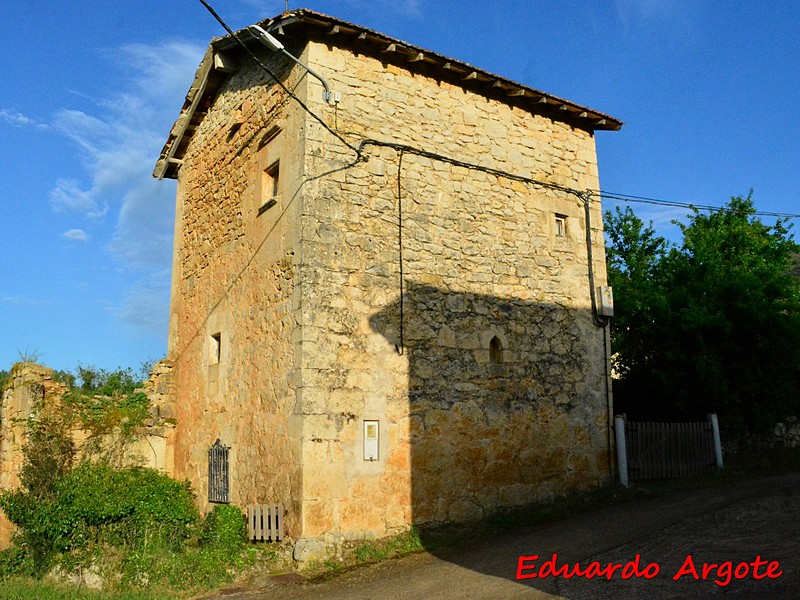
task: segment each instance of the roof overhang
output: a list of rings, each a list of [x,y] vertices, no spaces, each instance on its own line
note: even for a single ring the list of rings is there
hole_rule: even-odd
[[[257,23],[265,30],[278,36],[300,34],[306,39],[346,48],[362,54],[378,57],[383,61],[403,66],[413,72],[421,72],[491,98],[499,99],[507,103],[589,131],[604,130],[619,130],[624,123],[613,117],[445,56],[390,37],[378,32],[306,9],[285,12],[277,17]],[[153,173],[156,178],[175,178],[184,153],[194,131],[212,104],[216,92],[229,75],[235,71],[243,51],[236,39],[229,35],[212,41],[197,71],[179,116],[170,133]],[[247,28],[234,34],[246,44],[258,44]]]

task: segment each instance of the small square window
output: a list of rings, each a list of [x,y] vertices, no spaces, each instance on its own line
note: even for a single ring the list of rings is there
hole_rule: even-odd
[[[264,199],[267,201],[274,199],[278,195],[279,189],[280,161],[276,161],[264,171]]]
[[[555,215],[555,237],[566,237],[566,221],[567,217],[563,215]]]

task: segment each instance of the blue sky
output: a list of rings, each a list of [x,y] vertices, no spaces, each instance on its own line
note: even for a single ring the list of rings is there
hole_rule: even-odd
[[[152,180],[151,171],[210,38],[225,33],[197,0],[77,2],[73,0],[6,0],[0,25],[0,202],[3,208],[0,281],[0,369],[8,368],[23,355],[38,354],[41,361],[57,369],[70,369],[80,363],[109,369],[163,357],[166,349],[175,182]],[[620,132],[598,132],[597,141],[602,189],[619,193],[717,205],[752,188],[759,210],[799,213],[800,123],[800,2],[776,0],[768,3],[708,0],[393,0],[290,0],[290,8],[305,7],[363,25],[615,116],[627,123]],[[214,8],[237,29],[283,11],[286,0],[215,0]],[[671,219],[684,217],[686,210],[633,204],[635,211],[669,235]]]

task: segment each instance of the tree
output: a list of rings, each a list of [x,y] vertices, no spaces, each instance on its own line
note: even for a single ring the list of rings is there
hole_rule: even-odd
[[[605,230],[607,238],[607,257],[609,273],[609,281],[615,292],[616,302],[613,332],[614,366],[618,375],[635,374],[649,362],[654,325],[658,327],[658,313],[664,305],[658,272],[662,266],[668,247],[666,240],[656,234],[651,222],[647,227],[628,206],[623,212],[618,206],[614,212],[605,212]]]
[[[629,210],[606,213],[610,277],[616,301],[612,340],[619,380],[615,385],[616,408],[636,418],[701,418],[708,412],[718,412],[731,433],[763,429],[800,410],[800,282],[796,272],[798,249],[784,220],[768,226],[758,219],[750,196],[732,199],[723,210],[706,215],[695,210],[681,230],[684,239],[679,246],[670,247]]]

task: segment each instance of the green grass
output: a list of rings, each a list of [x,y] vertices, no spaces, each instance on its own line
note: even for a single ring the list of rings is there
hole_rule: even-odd
[[[251,566],[257,561],[265,565],[275,561],[273,552],[251,546],[243,550],[234,552],[204,548],[188,548],[181,552],[173,552],[166,548],[149,550],[145,552],[129,551],[123,555],[112,550],[100,559],[97,569],[102,573],[115,573],[113,588],[101,592],[66,584],[57,584],[47,580],[37,580],[29,577],[15,576],[0,581],[0,600],[20,599],[67,600],[146,600],[187,598],[231,582],[237,574]]]
[[[357,545],[353,551],[353,555],[355,562],[361,564],[381,561],[419,551],[423,550],[424,546],[418,529],[411,529],[411,530],[391,537],[380,540],[363,542]]]
[[[114,593],[94,591],[69,585],[56,585],[24,578],[12,578],[0,582],[0,600],[159,600],[173,597],[162,593],[156,593],[149,591],[133,591]]]

